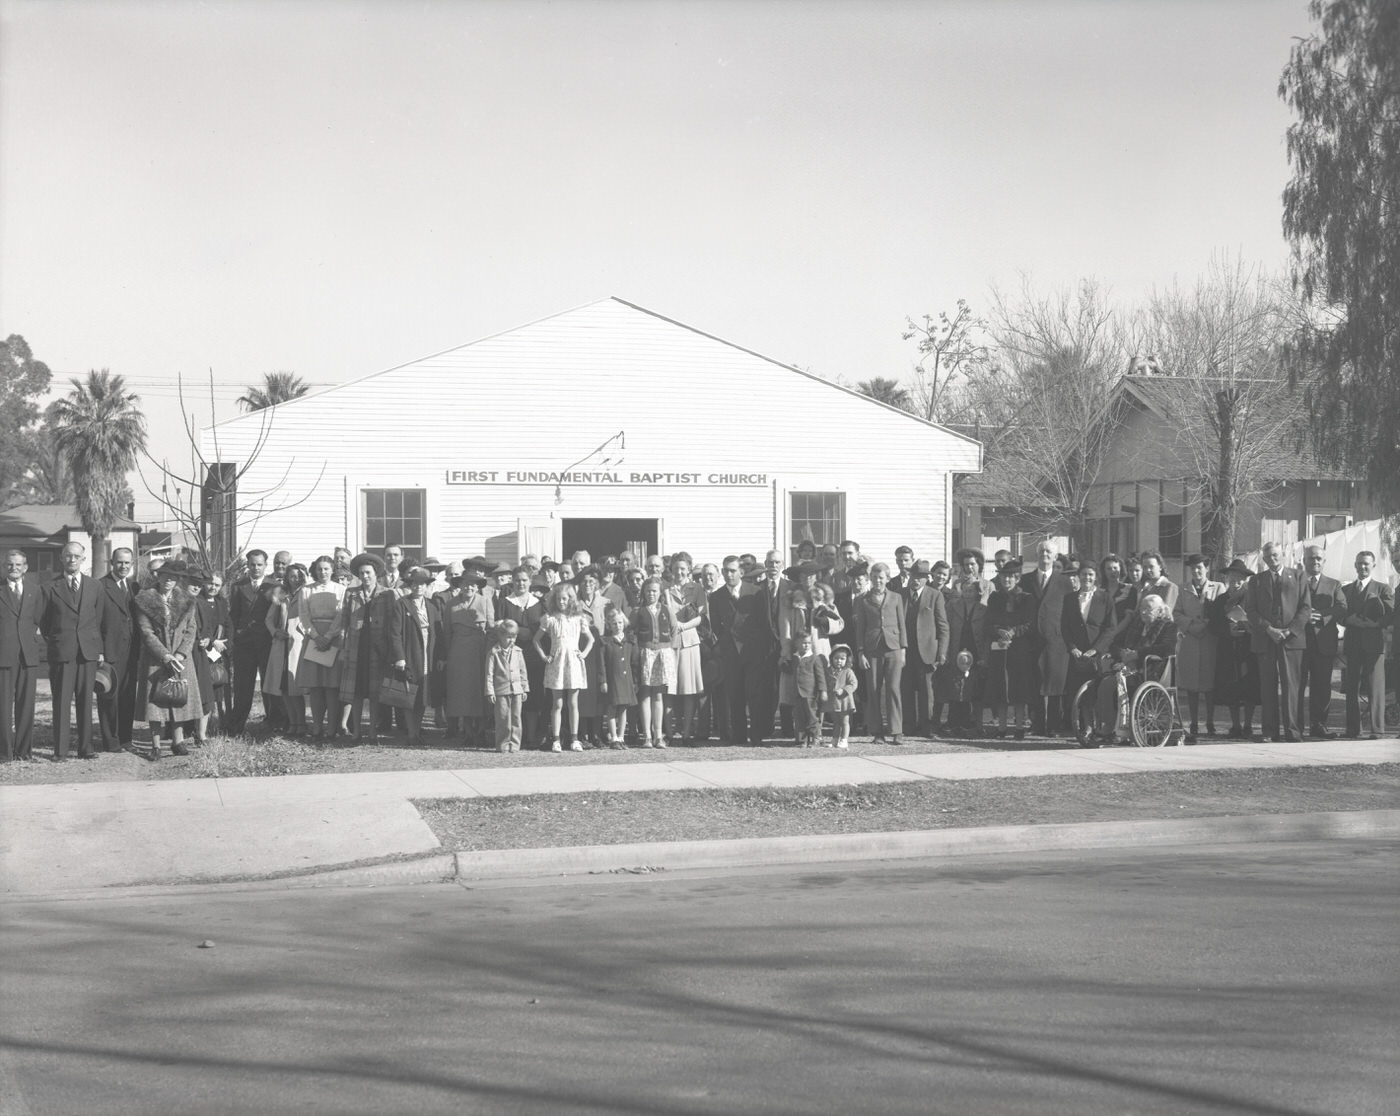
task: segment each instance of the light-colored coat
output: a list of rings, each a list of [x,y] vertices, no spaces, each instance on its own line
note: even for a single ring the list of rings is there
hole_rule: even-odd
[[[1217,657],[1217,636],[1209,630],[1208,604],[1225,591],[1224,584],[1207,580],[1199,597],[1189,584],[1179,588],[1173,614],[1178,630],[1178,642],[1175,679],[1177,687],[1189,692],[1209,692],[1214,689]]]

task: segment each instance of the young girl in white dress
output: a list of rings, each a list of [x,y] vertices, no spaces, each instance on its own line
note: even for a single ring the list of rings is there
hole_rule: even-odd
[[[535,635],[534,647],[544,661],[544,683],[551,696],[551,752],[561,752],[561,719],[566,700],[568,707],[568,725],[572,751],[583,751],[583,744],[578,738],[578,692],[587,682],[585,660],[594,642],[592,634],[584,620],[574,587],[562,582],[551,589],[546,606],[546,614]],[[547,639],[549,649],[546,653],[544,643]]]

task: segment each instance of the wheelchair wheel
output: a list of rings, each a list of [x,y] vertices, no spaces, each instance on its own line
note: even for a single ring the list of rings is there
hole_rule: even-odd
[[[1072,710],[1077,741],[1080,747],[1090,748],[1099,746],[1099,742],[1094,738],[1096,725],[1095,720],[1096,691],[1099,679],[1094,678],[1083,683],[1076,693],[1073,701]]]
[[[1129,715],[1129,729],[1133,743],[1139,747],[1161,747],[1168,741],[1174,728],[1176,716],[1175,702],[1171,694],[1159,683],[1149,681],[1141,684],[1132,698]]]

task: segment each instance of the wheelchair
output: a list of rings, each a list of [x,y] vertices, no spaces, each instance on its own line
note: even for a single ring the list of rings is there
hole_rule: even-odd
[[[1185,735],[1179,712],[1174,681],[1175,655],[1166,657],[1148,656],[1142,661],[1144,679],[1129,696],[1126,718],[1128,741],[1138,747],[1158,747],[1182,742]],[[1082,684],[1074,696],[1073,713],[1077,741],[1082,748],[1100,747],[1102,730],[1097,723],[1097,690],[1101,684],[1117,685],[1116,670],[1100,674]]]

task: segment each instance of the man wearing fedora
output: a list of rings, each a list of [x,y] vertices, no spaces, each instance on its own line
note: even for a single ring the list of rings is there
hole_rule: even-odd
[[[30,758],[37,677],[42,658],[39,628],[42,593],[39,586],[26,579],[27,558],[20,550],[9,550],[4,557],[3,579],[0,583],[0,762]]]
[[[68,542],[61,551],[62,572],[45,586],[39,626],[46,639],[50,681],[53,696],[54,760],[59,761],[68,758],[70,738],[69,707],[76,707],[78,758],[92,758],[92,702],[97,665],[104,660],[101,624],[103,594],[95,580],[81,573],[87,549],[81,542]]]
[[[97,581],[103,595],[101,621],[104,659],[110,667],[111,683],[108,687],[99,683],[97,690],[98,718],[104,752],[116,752],[132,746],[135,707],[140,655],[140,633],[135,618],[135,598],[139,589],[134,574],[134,555],[129,548],[118,548],[112,552],[108,573]]]

